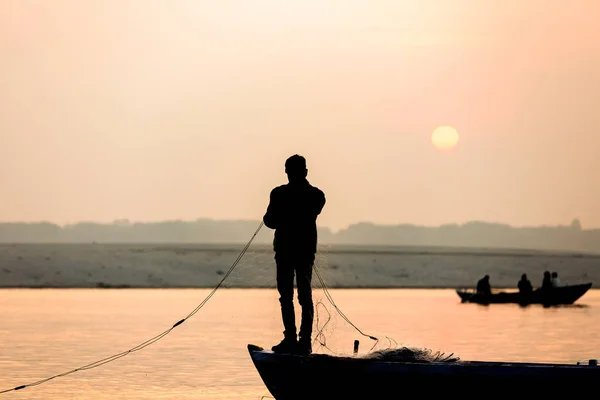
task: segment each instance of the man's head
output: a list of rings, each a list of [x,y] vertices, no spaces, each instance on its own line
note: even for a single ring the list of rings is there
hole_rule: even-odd
[[[285,165],[285,171],[288,176],[288,180],[291,182],[297,182],[302,180],[306,178],[308,171],[306,167],[306,162],[305,158],[297,154],[295,154],[287,159]]]

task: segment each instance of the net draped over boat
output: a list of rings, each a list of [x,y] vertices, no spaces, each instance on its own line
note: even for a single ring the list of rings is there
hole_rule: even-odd
[[[434,351],[430,349],[424,348],[404,347],[377,350],[366,354],[363,358],[380,360],[381,361],[410,362],[420,363],[441,362],[456,362],[460,361],[460,358],[452,353],[447,355],[448,354],[438,351]]]

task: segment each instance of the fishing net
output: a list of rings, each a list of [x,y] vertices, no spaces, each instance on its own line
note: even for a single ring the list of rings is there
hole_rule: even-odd
[[[377,350],[363,356],[363,358],[372,359],[382,361],[405,362],[423,363],[446,362],[457,362],[461,359],[452,353],[448,355],[442,352],[424,348],[414,348],[401,346],[403,347],[381,350]]]

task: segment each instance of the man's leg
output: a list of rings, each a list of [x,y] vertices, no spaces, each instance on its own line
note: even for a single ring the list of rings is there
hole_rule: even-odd
[[[301,325],[299,335],[299,351],[303,353],[312,353],[312,348],[311,344],[312,340],[312,331],[314,315],[314,308],[312,296],[312,272],[314,261],[314,256],[303,259],[300,259],[296,265],[296,278],[299,304],[301,305],[302,309]]]
[[[272,350],[276,352],[289,352],[293,351],[297,339],[296,334],[295,313],[293,300],[294,282],[294,270],[293,266],[281,259],[276,259],[277,281],[277,288],[280,296],[279,301],[280,301],[282,317],[284,328],[284,339],[280,344],[273,347]]]

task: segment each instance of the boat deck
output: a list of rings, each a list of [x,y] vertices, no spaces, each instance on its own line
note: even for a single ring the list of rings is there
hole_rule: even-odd
[[[537,397],[541,395],[552,398],[563,388],[570,388],[568,392],[569,398],[586,395],[596,389],[600,378],[600,368],[596,365],[508,362],[468,361],[430,363],[385,361],[360,357],[341,357],[319,354],[305,356],[285,354],[277,354],[253,345],[248,345],[250,356],[265,385],[277,400],[295,400],[300,399],[315,400],[337,398],[375,399],[402,398],[398,392],[402,388],[417,386],[425,389],[428,395],[447,395],[455,391],[472,390],[474,385],[487,386],[494,394],[505,395],[525,394]]]

